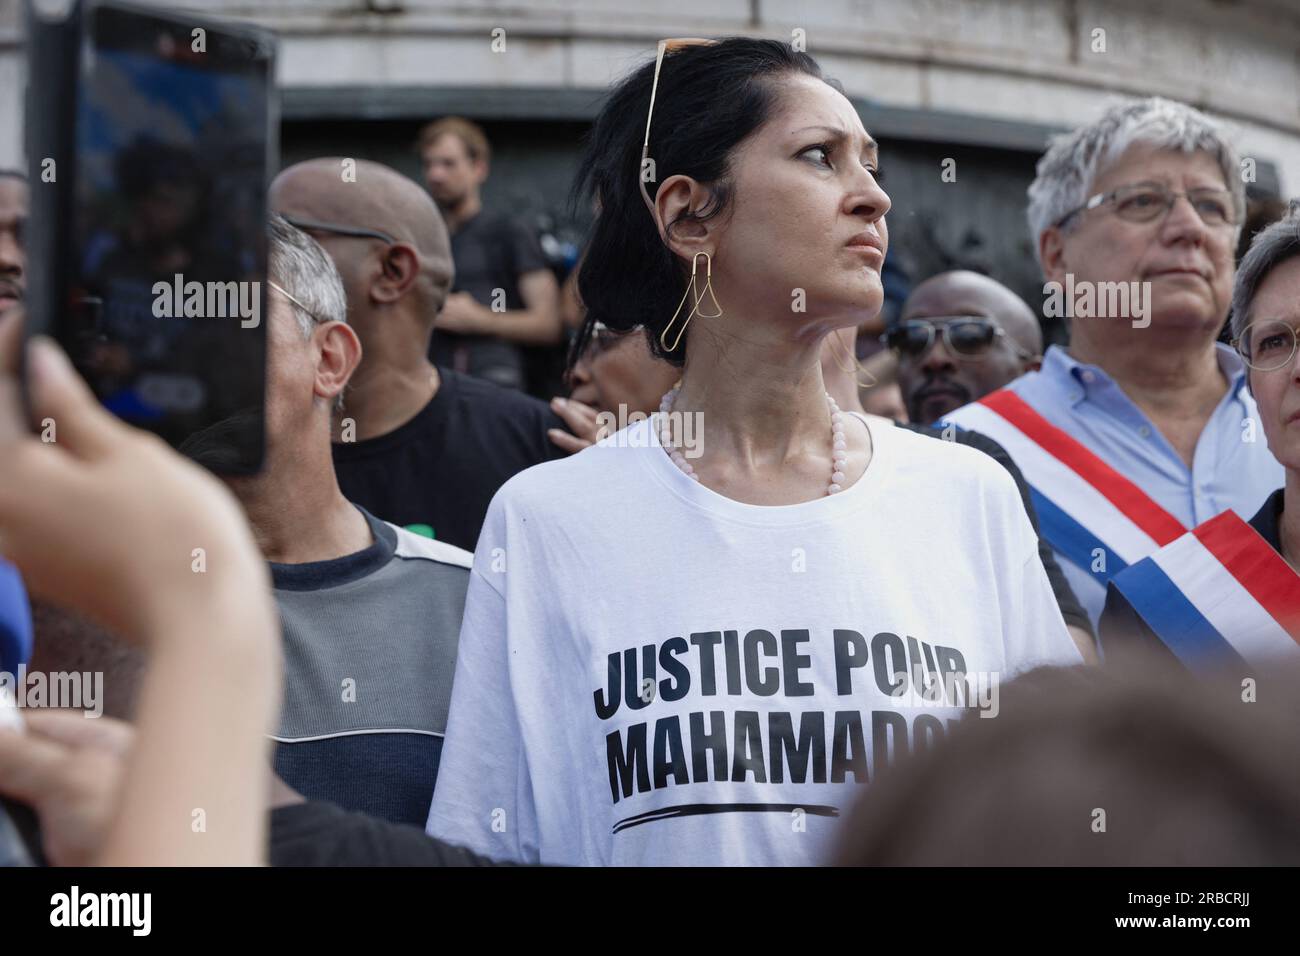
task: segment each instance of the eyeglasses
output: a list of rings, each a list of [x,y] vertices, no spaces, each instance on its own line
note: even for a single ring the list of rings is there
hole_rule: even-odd
[[[269,287],[278,292],[309,316],[318,324],[323,324],[325,321],[311,309],[290,293],[272,280],[268,279],[267,284]]]
[[[948,351],[959,358],[972,359],[980,357],[989,351],[1000,341],[1005,342],[1021,360],[1031,359],[1033,355],[1011,341],[1004,330],[990,319],[978,316],[943,316],[930,319],[913,319],[901,321],[890,328],[880,339],[901,359],[918,360],[926,354],[935,340],[936,332],[940,330]]]
[[[1290,365],[1297,348],[1296,330],[1291,324],[1274,318],[1252,322],[1232,344],[1250,368],[1260,371],[1273,371]]]
[[[1214,228],[1236,225],[1244,218],[1235,198],[1228,190],[1208,188],[1191,190],[1185,193],[1171,190],[1162,184],[1152,181],[1121,186],[1112,191],[1091,196],[1085,203],[1058,219],[1054,225],[1060,227],[1077,214],[1109,204],[1113,205],[1117,216],[1126,221],[1143,223],[1153,221],[1164,216],[1172,209],[1178,198],[1186,198],[1206,226]]]
[[[593,358],[611,349],[630,333],[611,329],[597,320],[593,325],[587,345],[587,355]]]
[[[305,232],[318,231],[353,237],[378,239],[390,245],[395,244],[399,241],[389,234],[381,231],[373,229],[319,221],[288,215],[282,214],[282,218],[291,225]]]
[[[644,201],[653,215],[654,211],[654,204],[646,185],[646,162],[649,157],[649,142],[651,122],[660,74],[664,58],[667,52],[681,49],[686,47],[717,44],[718,40],[695,38],[662,39],[658,44],[654,74],[640,166],[637,175]]]

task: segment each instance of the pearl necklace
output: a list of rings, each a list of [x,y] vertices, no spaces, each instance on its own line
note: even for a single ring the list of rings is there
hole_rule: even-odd
[[[826,494],[831,495],[842,491],[846,476],[844,472],[847,461],[847,446],[844,433],[843,416],[832,396],[827,392],[826,397],[831,419],[832,453],[831,475]],[[675,465],[688,477],[698,482],[699,477],[672,440],[671,428],[668,417],[681,385],[677,385],[663,396],[660,405],[660,420],[657,427],[661,444]]]

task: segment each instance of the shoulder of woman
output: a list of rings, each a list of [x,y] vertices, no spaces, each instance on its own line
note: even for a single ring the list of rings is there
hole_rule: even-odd
[[[980,493],[990,490],[1011,495],[1019,502],[1019,492],[1011,475],[992,453],[991,449],[978,443],[957,440],[958,431],[948,432],[931,430],[915,431],[908,428],[895,427],[888,435],[901,467],[930,477],[950,489],[953,494]]]
[[[566,514],[611,507],[610,496],[625,502],[631,490],[627,487],[629,468],[639,472],[639,462],[632,459],[635,449],[615,446],[592,446],[569,456],[539,463],[517,473],[505,482],[493,497],[492,508],[506,508],[510,514],[527,518],[534,514],[562,520]]]

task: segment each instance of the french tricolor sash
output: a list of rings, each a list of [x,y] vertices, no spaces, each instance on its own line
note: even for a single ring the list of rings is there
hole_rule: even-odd
[[[1207,521],[1114,577],[1112,584],[1167,647],[1188,666],[1197,668],[1225,664],[1257,664],[1284,656],[1300,656],[1300,577],[1253,527],[1230,510]]]
[[[1002,388],[951,414],[946,421],[984,434],[1001,444],[1024,474],[1038,516],[1041,534],[1058,554],[1092,576],[1102,590],[1113,576],[1186,533],[1186,527],[1132,482],[1084,445],[1041,416],[1014,392]]]

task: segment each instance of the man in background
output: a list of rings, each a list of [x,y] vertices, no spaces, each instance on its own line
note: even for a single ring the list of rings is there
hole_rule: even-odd
[[[918,285],[904,304],[899,321],[886,333],[889,343],[898,358],[898,379],[910,421],[927,425],[1041,366],[1042,332],[1034,313],[1014,292],[989,277],[971,271],[959,270],[937,274]]]
[[[566,435],[565,422],[539,400],[429,361],[428,342],[452,281],[453,266],[447,230],[433,202],[418,185],[391,168],[368,161],[357,161],[355,181],[342,182],[339,158],[319,158],[294,165],[277,176],[270,189],[270,206],[319,242],[338,267],[346,293],[348,322],[361,341],[363,356],[335,422],[334,464],[342,494],[377,517],[461,548],[473,549],[491,497],[516,472],[572,450],[556,446],[553,436]]]
[[[534,234],[522,223],[506,215],[484,212],[480,190],[489,173],[490,145],[480,127],[460,117],[446,117],[427,125],[420,134],[417,145],[429,191],[444,216],[451,238],[457,280],[436,324],[430,354],[436,363],[515,389],[525,388],[524,345],[556,345],[562,339],[558,286]]]
[[[1229,313],[1236,247],[1244,206],[1240,158],[1220,123],[1182,103],[1150,98],[1114,105],[1101,117],[1053,140],[1030,187],[1028,217],[1043,276],[1044,310],[1069,320],[1069,346],[1047,348],[1040,368],[945,417],[956,426],[983,431],[1008,449],[1033,489],[1045,536],[1053,545],[1077,595],[1096,623],[1110,578],[1228,508],[1248,520],[1283,482],[1282,467],[1258,438],[1258,415],[1240,354],[1216,340]]]
[[[283,630],[285,694],[276,741],[275,771],[298,793],[397,822],[418,823],[431,797],[439,764],[471,557],[463,550],[401,530],[348,501],[335,481],[330,436],[333,408],[360,360],[361,347],[346,319],[345,293],[336,268],[320,246],[279,217],[272,218],[269,235],[265,465],[255,476],[225,479],[246,513],[258,545],[268,563]]]

